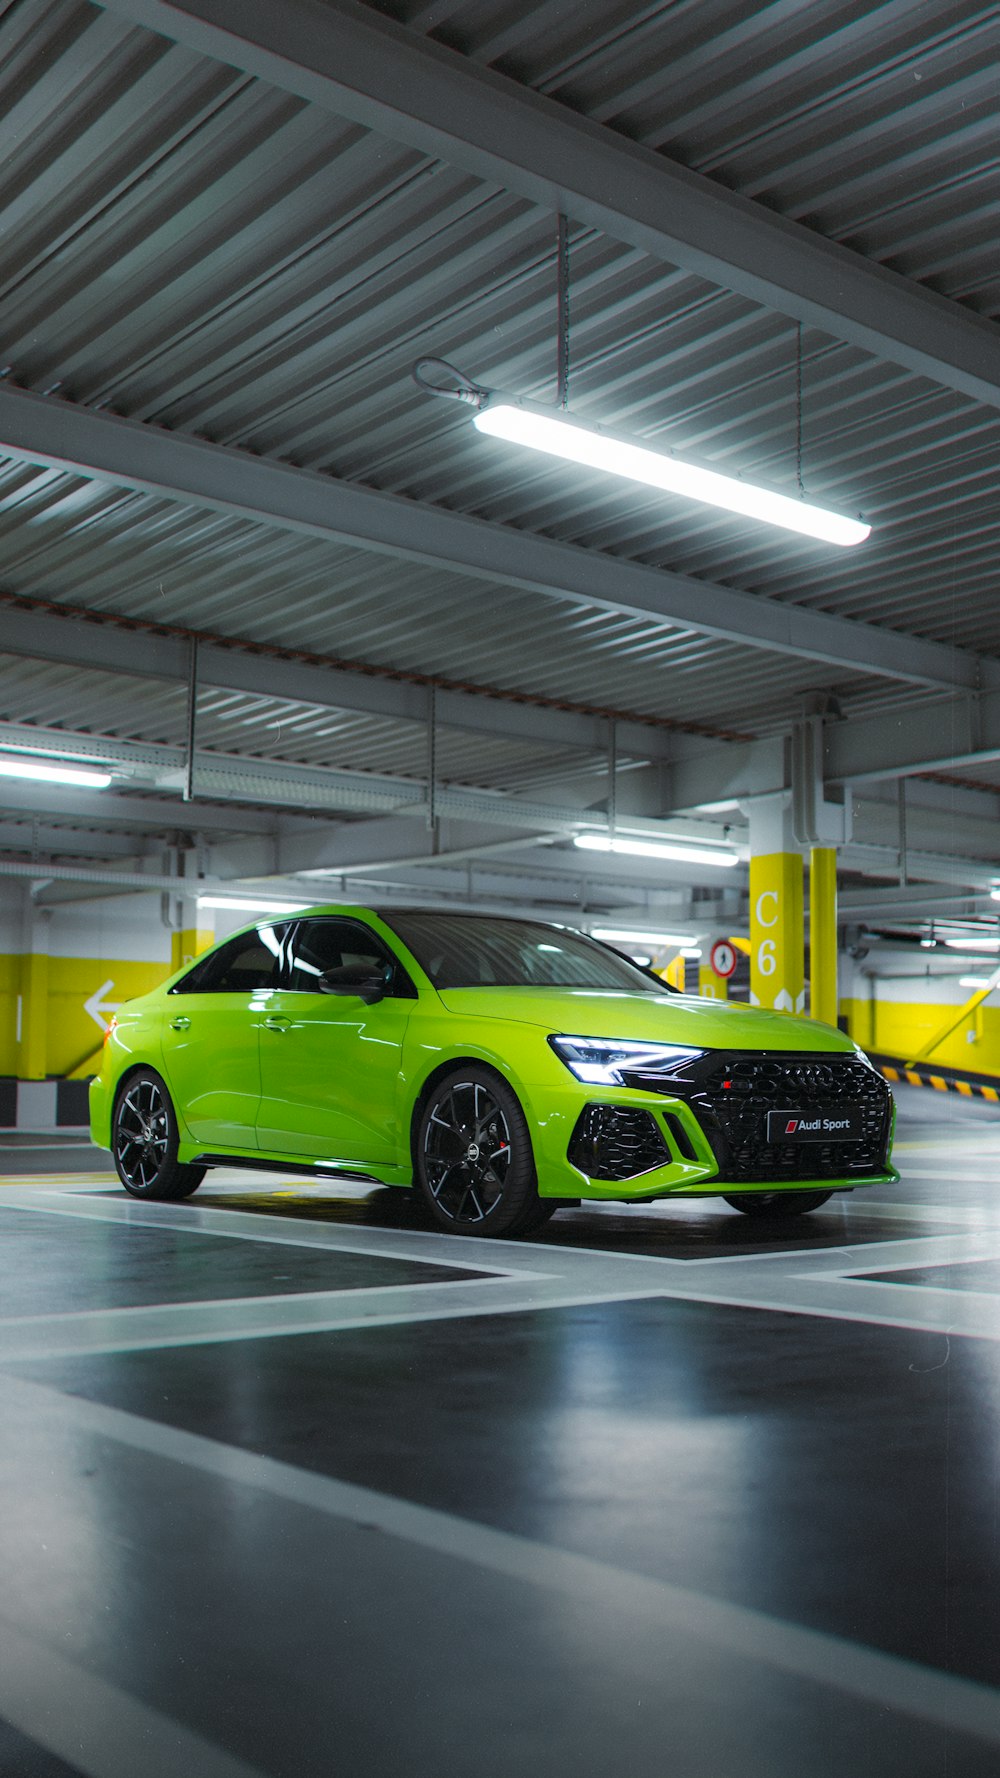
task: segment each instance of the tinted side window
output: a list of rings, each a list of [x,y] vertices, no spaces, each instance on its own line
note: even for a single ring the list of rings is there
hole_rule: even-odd
[[[278,968],[281,949],[281,929],[262,927],[259,931],[238,935],[201,959],[181,982],[172,989],[171,993],[195,993],[222,992],[245,993],[278,986]]]
[[[389,990],[391,994],[410,996],[416,993],[401,966],[378,935],[360,923],[349,919],[316,918],[301,921],[296,928],[287,952],[287,987],[296,991],[319,992],[318,978],[328,972],[348,968],[365,967],[373,974],[382,971],[389,971]]]

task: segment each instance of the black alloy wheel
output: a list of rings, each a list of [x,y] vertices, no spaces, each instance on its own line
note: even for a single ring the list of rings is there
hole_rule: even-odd
[[[828,1201],[833,1194],[828,1191],[782,1191],[735,1194],[725,1197],[725,1201],[734,1208],[752,1217],[764,1217],[775,1218],[800,1215],[816,1209]]]
[[[178,1163],[178,1130],[172,1104],[164,1082],[152,1069],[143,1069],[131,1075],[120,1088],[116,1101],[113,1124],[113,1154],[116,1170],[123,1187],[133,1196],[157,1200],[179,1200],[192,1194],[204,1178],[206,1168]]]
[[[453,1233],[494,1236],[526,1233],[548,1219],[556,1205],[539,1199],[528,1127],[521,1105],[508,1085],[488,1068],[472,1065],[454,1071],[438,1083],[422,1115],[417,1140],[417,1182],[435,1223]]]

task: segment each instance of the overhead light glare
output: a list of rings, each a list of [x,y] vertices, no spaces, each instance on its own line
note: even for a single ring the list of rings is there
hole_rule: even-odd
[[[1000,937],[985,936],[979,937],[948,937],[943,940],[946,947],[959,950],[968,950],[980,952],[1000,952]]]
[[[589,469],[598,470],[842,547],[854,547],[870,536],[871,526],[859,519],[849,518],[809,502],[631,442],[565,412],[496,392],[482,391],[474,423],[480,432]]]
[[[688,864],[732,868],[740,862],[737,854],[731,851],[678,841],[634,839],[593,832],[584,832],[574,836],[574,845],[579,848],[613,854],[651,858],[661,858]]]
[[[958,978],[959,985],[973,990],[987,988],[998,985],[995,977],[971,976],[966,975]]]
[[[15,759],[0,759],[0,776],[93,789],[105,789],[112,781],[111,774],[62,764],[54,765],[19,758]]]
[[[691,946],[694,942],[695,935],[688,933],[684,934],[642,931],[634,929],[616,929],[592,928],[591,935],[594,939],[614,944],[634,945],[649,948],[656,948],[668,946]]]
[[[199,907],[240,911],[251,913],[261,912],[268,913],[291,913],[315,904],[274,900],[267,898],[218,895],[198,895],[197,902]]]

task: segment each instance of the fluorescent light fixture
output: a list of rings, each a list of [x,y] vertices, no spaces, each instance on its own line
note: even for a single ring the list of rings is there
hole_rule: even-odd
[[[258,912],[271,913],[292,913],[312,904],[299,901],[295,902],[279,901],[265,898],[217,895],[198,895],[197,902],[199,907],[234,910],[252,913]]]
[[[995,886],[990,889],[990,898],[996,901],[1000,901],[1000,886]]]
[[[608,835],[603,833],[584,832],[574,836],[574,845],[578,848],[621,855],[651,858],[662,858],[690,864],[732,868],[740,862],[737,854],[731,851],[678,841],[660,840],[647,840]]]
[[[958,978],[960,986],[972,989],[982,989],[998,985],[997,980],[994,976],[987,977],[977,976],[962,976]]]
[[[590,936],[597,940],[613,944],[642,946],[648,949],[669,946],[691,946],[694,941],[694,935],[643,931],[632,929],[616,929],[592,928]]]
[[[846,517],[806,501],[637,444],[559,410],[497,392],[483,391],[474,423],[480,432],[558,458],[634,481],[842,547],[853,547],[868,538],[871,527],[860,520]]]
[[[49,765],[32,760],[12,759],[0,759],[0,776],[93,789],[105,789],[112,781],[111,773],[73,767],[67,764]]]
[[[950,937],[943,940],[946,947],[961,950],[967,950],[981,952],[1000,952],[1000,937]]]

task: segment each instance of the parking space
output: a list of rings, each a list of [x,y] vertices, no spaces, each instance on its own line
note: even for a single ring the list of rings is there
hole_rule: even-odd
[[[0,1542],[8,1580],[0,1634],[16,1675],[27,1655],[67,1665],[104,1729],[138,1710],[159,1759],[189,1736],[202,1772],[328,1773],[330,1761],[400,1775],[440,1771],[460,1756],[485,1773],[508,1774],[530,1741],[551,1773],[719,1774],[863,1771],[985,1778],[998,1759],[995,1503],[1000,1392],[1000,1125],[977,1108],[903,1089],[900,1185],[762,1231],[717,1203],[561,1213],[535,1242],[457,1240],[422,1227],[405,1195],[216,1173],[186,1205],[134,1205],[101,1175],[8,1177],[0,1188],[0,1230],[12,1277],[50,1277],[48,1300],[15,1293],[4,1302]],[[82,1771],[121,1769],[52,1698],[0,1680],[0,1710],[61,1769],[80,1735]]]

